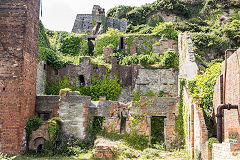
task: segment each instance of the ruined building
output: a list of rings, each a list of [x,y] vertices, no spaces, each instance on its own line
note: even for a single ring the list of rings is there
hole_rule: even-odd
[[[127,25],[127,20],[125,19],[117,19],[113,18],[105,17],[105,10],[99,6],[98,5],[94,5],[93,7],[92,14],[77,14],[74,24],[73,29],[72,27],[72,32],[82,34],[97,35],[101,32],[106,32],[106,31],[108,27],[120,30],[121,32],[125,32]]]

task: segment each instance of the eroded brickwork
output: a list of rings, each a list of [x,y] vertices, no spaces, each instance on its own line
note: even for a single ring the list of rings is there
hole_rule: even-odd
[[[39,0],[14,0],[10,1],[6,0],[2,0],[0,4],[0,77],[0,152],[12,154],[16,154],[25,148],[25,143],[23,138],[24,134],[24,128],[29,117],[29,116],[34,114],[35,103],[36,87],[35,88],[36,80],[37,57],[38,49],[38,36]]]

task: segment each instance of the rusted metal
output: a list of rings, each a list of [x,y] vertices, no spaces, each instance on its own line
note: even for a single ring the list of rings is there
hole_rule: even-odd
[[[238,109],[238,105],[224,104],[222,104],[218,106],[217,111],[216,118],[217,116],[217,138],[220,144],[221,142],[222,144],[222,116],[223,118],[222,110],[225,109],[229,109],[227,110],[234,109]]]
[[[226,104],[225,100],[226,96],[225,93],[226,95],[226,82],[227,68],[227,54],[229,51],[234,52],[238,50],[234,49],[227,49],[225,52],[225,64],[224,79],[223,94],[223,104]]]

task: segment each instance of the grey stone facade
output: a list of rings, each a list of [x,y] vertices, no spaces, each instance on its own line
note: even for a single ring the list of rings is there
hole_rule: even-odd
[[[191,38],[191,34],[186,32],[184,33],[180,33],[178,37],[178,42],[179,60],[179,78],[185,78],[188,80],[193,80],[194,76],[197,75],[198,71],[198,67],[196,61],[195,63],[195,59],[193,47],[193,43]]]
[[[77,14],[74,24],[73,29],[72,27],[72,32],[76,33],[83,34],[97,35],[102,28],[104,32],[105,32],[108,27],[120,30],[121,32],[125,32],[127,25],[127,20],[125,19],[120,19],[105,17],[104,13],[102,12],[98,12],[94,11],[95,9],[93,8],[93,13],[95,14]]]
[[[62,130],[64,134],[70,137],[75,137],[80,139],[84,139],[86,135],[86,130],[88,119],[88,104],[90,104],[91,98],[92,97],[82,96],[66,96],[63,100],[62,96],[59,103],[59,106],[58,113],[63,125],[62,126]]]
[[[159,92],[163,92],[163,96],[166,97],[177,97],[178,87],[178,70],[174,69],[158,69],[154,70],[146,69],[139,69],[138,77],[137,77],[135,85],[135,90],[139,89],[139,93],[143,95],[144,94],[150,90],[151,90],[156,94],[157,94],[158,96]]]

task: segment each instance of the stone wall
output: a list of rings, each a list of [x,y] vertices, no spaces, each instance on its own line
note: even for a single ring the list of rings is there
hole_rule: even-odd
[[[239,98],[240,100],[239,94],[240,96],[240,80],[239,78],[240,68],[239,64],[240,60],[239,55],[240,57],[240,49],[238,49],[238,51],[231,55],[227,60],[226,90],[225,99],[226,104],[238,105],[239,106],[240,105]],[[223,111],[224,118],[223,125],[223,135],[224,143],[216,145],[213,155],[216,157],[219,152],[218,150],[223,150],[225,147],[228,152],[228,156],[232,155],[231,154],[227,146],[232,144],[229,144],[229,139],[234,139],[235,142],[237,146],[238,150],[240,150],[240,110],[238,109],[233,109],[229,110],[225,109]],[[224,82],[223,84],[224,76],[225,66],[223,62],[221,76],[218,77],[214,88],[213,103],[214,111],[214,115],[218,114],[217,113],[217,107],[221,104],[223,103],[223,90]],[[227,155],[227,153],[223,155]]]
[[[194,76],[197,75],[198,71],[198,67],[196,61],[195,63],[195,59],[193,47],[193,43],[191,38],[191,34],[186,32],[184,33],[180,33],[178,36],[178,43],[179,61],[179,78],[186,78],[186,80],[193,80]]]
[[[73,29],[72,27],[72,32],[81,34],[92,33],[92,29],[96,26],[93,25],[96,24],[97,25],[98,23],[103,25],[103,18],[101,18],[105,15],[96,14],[98,15],[92,14],[77,14],[74,24]],[[127,20],[125,19],[117,19],[113,18],[105,17],[106,22],[105,23],[105,27],[106,29],[110,27],[111,28],[117,29],[121,31],[119,32],[125,32],[127,25]]]
[[[164,97],[177,97],[178,87],[178,70],[172,68],[170,69],[158,69],[154,70],[146,69],[139,69],[138,74],[135,85],[135,89],[133,90],[139,90],[140,94],[144,94],[150,90],[151,90],[157,94],[158,96],[159,92],[162,92]]]
[[[240,153],[238,145],[236,141],[228,140],[228,141],[221,143],[215,143],[213,144],[212,155],[212,159],[215,160],[239,160],[240,158]]]
[[[123,50],[127,53],[131,55],[135,54],[136,53],[141,54],[142,52],[143,54],[145,49],[150,50],[152,49],[152,45],[160,40],[160,38],[153,35],[133,35],[129,36],[123,36]],[[132,41],[127,42],[128,40],[127,39],[129,38],[133,40]],[[150,53],[146,53],[144,54],[148,54]]]
[[[177,54],[178,52],[178,45],[177,41],[171,39],[165,38],[161,39],[157,44],[156,42],[153,46],[153,53],[164,55],[164,51],[165,53],[170,47],[170,49],[174,49]]]
[[[39,63],[38,61],[37,68],[37,73],[36,88],[36,95],[43,95],[45,94],[46,78],[46,63],[44,61],[40,61]]]
[[[31,0],[27,1],[13,0],[12,1],[2,0],[0,4],[0,8],[1,12],[0,17],[0,96],[0,153],[17,154],[21,151],[25,150],[25,142],[24,128],[29,117],[34,114],[35,99],[36,91],[36,74],[37,64],[38,42],[39,6],[39,0]]]
[[[57,112],[58,112],[59,117],[62,122],[62,128],[63,134],[69,137],[73,137],[81,139],[85,139],[86,137],[86,131],[88,123],[88,111],[89,105],[91,101],[91,97],[86,96],[82,96],[72,95],[68,93],[61,92],[61,98],[59,102],[59,108]]]

